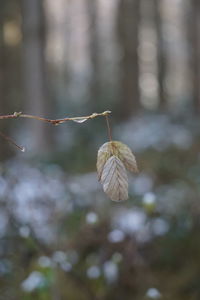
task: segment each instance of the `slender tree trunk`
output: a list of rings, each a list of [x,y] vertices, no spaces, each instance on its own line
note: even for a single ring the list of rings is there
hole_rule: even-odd
[[[4,2],[1,3],[0,18],[0,110],[1,114],[4,113],[3,108],[3,101],[4,97],[3,88],[3,81],[4,77],[3,73],[4,65],[4,44],[3,31],[3,27],[4,19],[3,21]]]
[[[119,118],[123,120],[129,118],[138,111],[140,107],[139,82],[139,76],[138,53],[137,54],[138,46],[138,37],[139,15],[139,0],[120,0],[118,10],[118,15],[117,22],[119,45],[121,49],[122,55],[120,73],[120,89],[119,112]]]
[[[24,76],[25,98],[25,104],[26,110],[30,113],[43,116],[48,115],[50,102],[47,98],[47,83],[45,59],[45,20],[43,4],[43,0],[22,0],[23,31],[23,54]],[[49,147],[49,128],[41,122],[30,122],[30,119],[27,124],[30,133],[33,150],[38,149],[47,151]]]
[[[192,73],[193,93],[192,91],[193,103],[194,111],[198,114],[200,114],[200,1],[198,0],[192,0],[190,3],[189,24],[189,40],[191,47],[190,53],[191,69]]]
[[[159,108],[164,110],[167,106],[167,98],[165,90],[164,83],[166,75],[166,52],[164,44],[163,35],[163,29],[162,14],[161,9],[162,1],[158,0],[153,0],[154,9],[155,23],[155,27],[157,38],[157,54],[158,74],[158,85],[159,89],[158,93],[159,101]]]
[[[87,8],[89,21],[90,33],[90,43],[89,47],[90,51],[91,67],[92,65],[91,77],[89,85],[89,96],[90,106],[93,111],[97,111],[102,109],[101,107],[100,98],[100,69],[99,44],[98,21],[98,13],[97,0],[87,0]]]
[[[3,114],[10,113],[9,108],[10,108],[9,101],[9,95],[10,90],[8,74],[8,58],[6,54],[6,47],[4,39],[3,28],[5,20],[5,17],[6,1],[2,0],[1,4],[0,15],[0,114]],[[0,160],[2,160],[9,157],[12,153],[12,149],[6,140],[4,140],[1,136],[0,139]],[[9,135],[9,131],[10,123],[9,121],[1,121],[0,130],[4,134]]]

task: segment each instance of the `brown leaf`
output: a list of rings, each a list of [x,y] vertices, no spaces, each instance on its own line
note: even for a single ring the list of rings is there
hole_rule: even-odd
[[[97,166],[96,164],[97,168],[98,178],[101,182],[101,177],[104,166],[106,162],[112,155],[111,146],[110,142],[106,142],[108,143],[105,143],[99,148],[97,156]]]
[[[132,172],[137,173],[138,171],[137,163],[135,157],[132,152],[130,148],[125,144],[117,141],[113,141],[112,144],[113,150],[113,154],[117,156],[123,163],[128,170]]]
[[[102,174],[101,177],[101,182],[103,185],[104,192],[111,198],[111,200],[119,202],[119,201],[123,201],[128,199],[128,179],[125,167],[124,166],[120,159],[114,155],[113,154],[106,162],[103,168]]]

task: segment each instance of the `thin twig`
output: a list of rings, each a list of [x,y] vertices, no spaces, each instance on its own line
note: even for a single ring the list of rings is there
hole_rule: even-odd
[[[25,148],[21,146],[18,145],[18,143],[17,145],[15,141],[1,132],[0,131],[0,136],[6,140],[10,143],[17,147],[19,149],[23,152],[25,152]]]
[[[105,115],[107,127],[109,140],[112,141],[112,137],[111,128],[109,123],[109,119],[108,114]]]
[[[110,111],[105,111],[101,113],[94,113],[90,115],[86,116],[72,117],[68,117],[61,119],[50,119],[33,115],[25,114],[24,114],[21,112],[14,112],[13,114],[9,115],[4,115],[0,116],[0,120],[7,119],[25,118],[29,118],[41,121],[50,123],[54,125],[58,125],[65,122],[70,121],[74,121],[79,120],[77,121],[93,119],[100,116],[106,116],[112,112]]]
[[[25,114],[24,114],[21,112],[14,112],[13,114],[7,115],[0,115],[0,120],[8,119],[25,118],[33,119],[45,122],[50,123],[54,125],[58,125],[65,122],[70,121],[76,121],[81,123],[87,120],[92,119],[93,119],[100,116],[104,116],[107,118],[110,113],[111,115],[111,111],[105,111],[101,113],[93,113],[90,115],[86,116],[72,117],[68,117],[61,119],[50,119],[33,115]],[[25,151],[25,148],[20,146],[17,144],[16,144],[14,140],[0,132],[0,136],[1,136],[9,142],[15,146],[23,152]],[[110,133],[110,128],[109,131]]]

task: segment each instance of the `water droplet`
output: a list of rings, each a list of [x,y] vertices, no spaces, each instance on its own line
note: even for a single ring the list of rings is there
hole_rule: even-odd
[[[77,123],[82,123],[88,120],[87,119],[87,118],[83,119],[74,119],[73,121]]]

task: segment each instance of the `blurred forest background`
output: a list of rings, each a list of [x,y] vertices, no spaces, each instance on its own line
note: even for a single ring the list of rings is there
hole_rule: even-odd
[[[140,173],[135,176],[129,175],[129,200],[122,203],[114,203],[107,198],[98,182],[95,167],[97,150],[107,139],[105,118],[97,118],[81,124],[70,122],[56,127],[38,121],[21,119],[1,121],[0,130],[28,149],[24,154],[1,138],[0,163],[0,300],[123,300],[161,299],[172,300],[200,300],[200,143],[200,0],[194,0],[0,0],[0,115],[19,111],[51,118],[60,118],[68,116],[78,116],[108,110],[112,111],[113,138],[129,145],[137,157]]]

